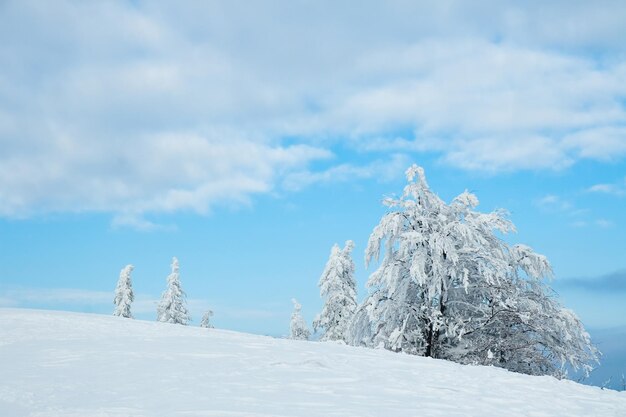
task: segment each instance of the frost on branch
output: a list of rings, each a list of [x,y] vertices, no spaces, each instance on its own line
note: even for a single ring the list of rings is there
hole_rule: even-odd
[[[133,317],[131,311],[131,305],[134,300],[134,294],[132,289],[131,274],[134,268],[132,265],[127,265],[121,270],[115,291],[114,303],[115,307],[113,315],[122,317],[131,318]]]
[[[167,289],[163,294],[157,310],[157,321],[185,325],[189,324],[190,318],[186,305],[186,295],[182,288],[179,273],[179,263],[176,257],[173,257],[171,267],[171,272],[167,279]]]
[[[452,360],[462,363],[490,364],[523,373],[562,376],[567,366],[588,371],[599,355],[574,312],[562,309],[543,282],[543,278],[552,276],[551,267],[546,258],[524,245],[509,246],[497,235],[516,231],[505,210],[488,213],[474,211],[479,202],[475,195],[465,191],[448,204],[431,191],[427,184],[423,169],[414,165],[406,171],[408,183],[399,199],[386,199],[385,204],[389,209],[372,232],[365,252],[366,263],[379,262],[378,269],[371,274],[367,284],[371,293],[358,308],[347,332],[347,340],[351,344],[385,348],[390,350]]]
[[[308,340],[310,336],[310,332],[301,314],[301,306],[296,299],[292,299],[292,303],[294,304],[294,310],[291,317],[290,328],[290,339],[299,340]]]
[[[314,320],[313,325],[314,331],[323,330],[320,340],[344,340],[347,327],[357,308],[356,293],[356,282],[354,277],[355,267],[351,255],[354,245],[354,241],[348,240],[342,250],[337,244],[333,246],[329,259],[319,280],[320,295],[325,299],[322,311]]]

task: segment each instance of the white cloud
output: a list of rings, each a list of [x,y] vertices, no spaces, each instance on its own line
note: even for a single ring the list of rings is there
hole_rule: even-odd
[[[259,5],[230,2],[189,2],[183,7],[164,2],[130,3],[55,2],[54,8],[45,3],[24,1],[3,3],[0,19],[0,162],[0,215],[15,217],[50,211],[101,211],[115,213],[117,223],[145,229],[155,228],[142,215],[183,210],[205,213],[217,204],[246,204],[254,194],[270,192],[282,184],[294,190],[313,183],[351,178],[372,179],[367,168],[343,159],[322,173],[311,169],[311,161],[330,157],[335,146],[355,151],[438,153],[444,163],[470,170],[491,172],[566,168],[583,159],[620,160],[626,157],[626,62],[620,52],[626,40],[626,8],[607,4],[562,2],[538,3],[493,2],[477,5],[454,1],[425,4],[410,2],[363,2],[359,9],[335,4],[281,2]]]
[[[587,189],[588,192],[593,193],[607,194],[617,196],[622,196],[626,195],[626,177],[623,182],[616,183],[610,184],[604,183],[600,184],[596,184],[592,186]]]
[[[611,221],[603,218],[599,218],[594,220],[580,220],[572,222],[571,225],[572,227],[581,228],[592,226],[599,228],[604,229],[612,228],[615,224]]]
[[[286,189],[293,190],[299,190],[313,184],[322,183],[350,182],[359,179],[374,179],[378,181],[387,181],[402,176],[403,171],[410,163],[409,158],[403,154],[394,154],[385,159],[377,160],[366,165],[343,164],[337,165],[322,171],[313,172],[309,171],[300,171],[291,173],[286,176],[283,185]]]
[[[589,209],[583,208],[579,208],[569,200],[557,195],[549,194],[535,201],[536,205],[544,211],[553,214],[558,214],[562,217],[567,215],[566,219],[571,219],[568,224],[572,227],[577,228],[595,227],[603,229],[607,229],[614,226],[613,222],[604,218],[593,218],[593,214]]]
[[[577,228],[582,228],[587,226],[588,224],[588,222],[582,220],[578,220],[571,223],[571,226]]]
[[[601,228],[609,228],[613,226],[614,224],[612,221],[605,219],[600,218],[595,220],[595,225],[596,225]]]
[[[589,187],[588,191],[592,193],[598,193],[611,194],[620,195],[624,192],[617,185],[613,184],[597,184],[590,187]]]
[[[617,190],[614,184],[597,184],[590,187],[589,187],[588,191],[590,192],[601,193],[612,194],[616,192]]]
[[[572,164],[573,160],[559,150],[551,139],[545,137],[533,136],[507,139],[501,137],[480,138],[469,140],[453,142],[453,149],[445,153],[444,160],[449,164],[471,170],[488,171],[514,171],[522,169],[561,169]]]
[[[623,158],[626,154],[626,132],[621,126],[626,119],[623,100],[626,95],[626,68],[622,62],[601,68],[589,57],[537,50],[510,44],[496,44],[482,40],[446,40],[420,42],[403,49],[388,51],[374,56],[365,68],[380,73],[381,82],[374,88],[365,89],[349,97],[337,110],[337,120],[349,121],[350,127],[358,132],[383,132],[393,126],[409,126],[415,128],[413,138],[392,138],[385,149],[405,149],[410,146],[416,151],[432,151],[442,154],[445,162],[465,169],[489,171],[532,169],[562,169],[584,158],[604,160]],[[380,148],[381,139],[377,137],[374,146]]]
[[[593,227],[603,229],[613,228],[615,224],[614,220],[603,217],[606,213],[597,213],[597,208],[593,210],[586,208],[580,208],[580,197],[584,197],[583,193],[587,194],[587,200],[590,194],[599,195],[604,195],[614,197],[621,197],[626,196],[626,176],[621,181],[617,181],[612,183],[599,183],[588,187],[568,196],[562,196],[554,194],[548,194],[534,201],[535,205],[544,211],[550,213],[559,213],[565,215],[570,218],[569,225],[576,228],[580,228]],[[609,154],[602,156],[610,159]]]
[[[43,150],[26,155],[12,157],[0,166],[0,214],[14,216],[38,210],[65,211],[97,210],[123,213],[117,218],[116,225],[127,224],[136,218],[127,213],[164,212],[187,210],[204,213],[217,203],[246,202],[250,194],[272,190],[275,179],[281,172],[299,168],[312,160],[328,157],[330,152],[304,145],[274,146],[255,141],[228,137],[209,138],[194,134],[168,133],[119,141],[114,147],[105,139],[98,141],[84,141],[72,136],[60,135]],[[140,226],[152,227],[147,223]]]
[[[566,136],[564,140],[565,147],[575,149],[582,157],[603,160],[620,159],[626,152],[626,128],[609,126],[583,130],[571,135]]]
[[[572,203],[566,200],[559,196],[553,194],[549,194],[537,200],[537,205],[540,207],[549,211],[562,212],[567,212],[576,211]]]
[[[118,213],[112,218],[111,225],[114,229],[121,228],[131,228],[136,230],[145,232],[160,231],[176,231],[177,227],[174,225],[164,225],[155,223],[144,218],[141,214],[133,213]]]

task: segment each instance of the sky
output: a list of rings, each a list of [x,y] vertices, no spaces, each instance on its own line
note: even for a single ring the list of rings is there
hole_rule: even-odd
[[[550,259],[556,275],[551,283],[564,305],[577,313],[589,329],[626,326],[626,28],[626,7],[622,1],[585,1],[379,2],[274,1],[270,2],[216,1],[120,1],[116,2],[0,0],[0,306],[111,313],[113,292],[121,268],[134,264],[135,317],[153,320],[173,255],[178,257],[194,325],[210,307],[217,327],[270,335],[287,335],[293,297],[297,298],[309,323],[322,306],[317,283],[333,244],[354,240],[359,296],[364,299],[367,279],[377,265],[365,268],[363,256],[369,235],[385,211],[382,198],[402,192],[405,169],[414,163],[424,167],[432,189],[448,201],[467,189],[477,194],[482,212],[506,208],[519,231],[505,240],[527,244]]]

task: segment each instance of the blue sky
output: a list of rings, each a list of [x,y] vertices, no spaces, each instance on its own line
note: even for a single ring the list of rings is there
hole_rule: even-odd
[[[309,322],[321,307],[316,284],[332,245],[353,238],[360,294],[371,271],[363,267],[363,252],[370,232],[384,213],[381,197],[402,191],[404,170],[413,162],[425,167],[431,187],[447,201],[468,188],[479,196],[482,211],[507,208],[519,231],[509,241],[529,244],[552,260],[556,277],[553,284],[565,305],[575,310],[591,329],[626,325],[626,36],[626,7],[620,2],[480,2],[437,2],[436,6],[404,1],[361,2],[358,8],[327,2],[186,2],[184,6],[163,2],[54,2],[9,1],[0,3],[0,248],[0,306],[51,308],[103,313],[112,311],[112,294],[120,269],[129,262],[135,265],[136,317],[152,319],[173,255],[180,259],[182,279],[196,324],[205,308],[213,308],[218,327],[276,335],[286,334],[293,296],[298,299]]]

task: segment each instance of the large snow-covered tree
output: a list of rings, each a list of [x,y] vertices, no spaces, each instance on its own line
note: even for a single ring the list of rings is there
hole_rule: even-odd
[[[391,350],[453,360],[463,363],[488,363],[522,373],[562,375],[567,366],[588,371],[598,355],[580,322],[572,312],[561,308],[542,281],[553,273],[547,259],[524,245],[510,246],[497,236],[516,230],[504,211],[482,213],[474,210],[478,204],[478,197],[466,191],[447,204],[429,189],[423,169],[414,165],[407,170],[408,183],[401,197],[384,201],[390,209],[371,234],[366,251],[366,262],[378,260],[381,250],[384,255],[377,270],[371,275],[368,283],[371,293],[357,311],[350,327],[349,343],[383,347]]]
[[[157,310],[157,321],[185,325],[189,324],[190,318],[186,305],[186,295],[182,288],[180,280],[178,259],[175,256],[172,260],[171,271],[167,278],[167,287],[163,294]]]
[[[131,305],[134,300],[134,295],[132,287],[131,274],[134,268],[133,265],[127,265],[121,270],[115,291],[114,301],[115,307],[113,315],[122,317],[131,318],[133,317],[131,311]]]
[[[301,314],[301,310],[302,306],[298,303],[296,299],[291,299],[294,306],[294,310],[291,317],[290,328],[290,339],[301,340],[308,340],[310,336],[310,331],[307,326],[305,321]]]
[[[357,307],[356,294],[356,282],[354,278],[355,267],[351,255],[354,245],[354,241],[348,240],[342,250],[336,244],[332,247],[329,259],[319,280],[320,294],[325,300],[321,313],[314,319],[313,326],[316,332],[319,328],[323,330],[320,340],[344,340],[347,327]]]

